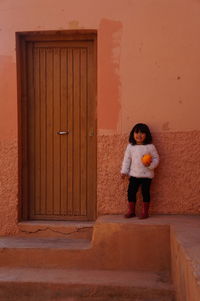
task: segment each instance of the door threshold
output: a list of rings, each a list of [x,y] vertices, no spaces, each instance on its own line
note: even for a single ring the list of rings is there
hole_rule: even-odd
[[[18,230],[19,230],[16,236],[23,237],[65,237],[75,239],[87,239],[91,240],[93,231],[93,227],[95,223],[96,222],[82,221],[47,221],[39,220],[35,221],[31,220],[33,221],[22,221],[18,223]]]

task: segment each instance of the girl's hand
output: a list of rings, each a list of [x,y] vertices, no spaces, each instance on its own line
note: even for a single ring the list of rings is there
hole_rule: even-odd
[[[149,167],[152,162],[152,158],[151,154],[145,154],[141,159],[142,162],[144,166],[148,167],[148,165]]]
[[[148,165],[149,167],[152,161],[151,159],[151,162],[146,162],[144,163],[143,161],[144,166],[148,167]]]
[[[124,179],[125,179],[126,175],[127,174],[121,174],[121,178]]]

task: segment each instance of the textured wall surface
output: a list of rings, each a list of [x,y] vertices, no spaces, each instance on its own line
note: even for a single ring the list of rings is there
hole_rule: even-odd
[[[199,153],[200,137],[200,132],[194,130],[193,132],[175,133],[154,133],[154,142],[160,154],[160,165],[156,170],[151,189],[151,214],[163,213],[164,214],[200,214],[200,207],[199,203],[200,191],[200,179],[199,175],[200,161]],[[127,206],[127,191],[128,179],[122,180],[120,176],[120,172],[121,164],[128,137],[127,135],[100,135],[98,138],[98,164],[97,199],[98,215],[107,214],[123,214]],[[0,234],[5,234],[14,233],[17,229],[18,202],[17,195],[18,191],[17,162],[17,144],[15,140],[11,143],[1,143],[0,162],[0,198],[1,202],[0,223],[1,227]],[[138,197],[138,215],[141,207],[141,195],[139,192]]]
[[[18,174],[17,167],[17,144],[15,139],[11,142],[5,141],[0,143],[0,209],[0,235],[5,234],[12,234],[17,231],[18,211],[18,202],[17,195],[18,191],[17,172]]]
[[[152,183],[151,192],[151,213],[190,214],[200,214],[200,179],[199,175],[200,163],[199,149],[200,141],[200,131],[193,131],[191,132],[163,133],[157,133],[153,134],[154,139],[154,143],[160,155],[160,164],[155,173],[155,177]],[[127,191],[128,179],[122,180],[120,176],[120,170],[124,152],[128,139],[128,135],[117,135],[109,136],[103,135],[98,137],[98,214],[114,214],[123,213],[127,206]],[[141,208],[141,196],[139,192],[139,198],[138,207]]]

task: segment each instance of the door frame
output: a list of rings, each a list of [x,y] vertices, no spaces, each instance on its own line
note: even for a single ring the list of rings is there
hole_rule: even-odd
[[[16,32],[16,49],[17,71],[17,97],[18,119],[18,220],[29,220],[29,211],[28,188],[28,170],[27,141],[27,79],[26,70],[27,72],[26,59],[26,42],[46,41],[70,41],[74,40],[79,41],[92,41],[94,46],[94,81],[92,87],[94,98],[94,104],[97,109],[97,30],[67,30],[65,31],[43,31],[21,32]],[[97,216],[97,117],[95,112],[94,120],[95,118],[95,125],[94,134],[95,144],[94,155],[95,169],[93,175],[93,184],[94,182],[93,193],[95,199],[93,202],[93,215],[92,220],[95,220]]]

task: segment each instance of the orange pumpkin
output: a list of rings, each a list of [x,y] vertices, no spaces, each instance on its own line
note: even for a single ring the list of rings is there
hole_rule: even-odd
[[[152,160],[152,156],[149,154],[145,154],[141,159],[144,164],[150,164]]]

